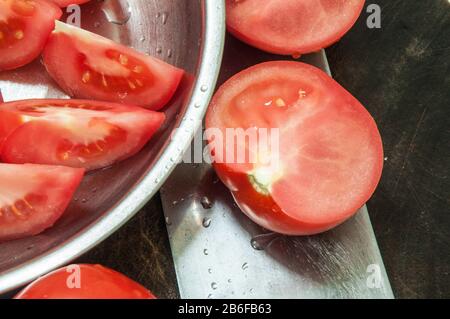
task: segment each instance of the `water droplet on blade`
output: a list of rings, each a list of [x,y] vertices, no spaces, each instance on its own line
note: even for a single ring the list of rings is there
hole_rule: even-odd
[[[119,25],[124,25],[130,20],[131,16],[131,8],[128,2],[123,0],[105,0],[101,8],[101,9],[105,15],[108,22]]]
[[[251,245],[253,249],[262,251],[266,249],[274,240],[278,239],[281,235],[276,233],[266,233],[268,234],[264,234],[258,235],[256,236],[251,239]]]
[[[163,25],[165,25],[167,23],[168,19],[168,14],[167,12],[163,12],[161,16],[161,20]]]
[[[207,210],[212,208],[213,206],[213,204],[207,196],[203,196],[205,197],[202,197],[201,202],[202,207]]]
[[[211,224],[211,221],[213,221],[209,218],[204,218],[202,222],[203,227],[205,228],[209,228]]]
[[[212,284],[211,282],[211,287],[213,290],[217,290],[218,286],[217,283],[213,282]]]
[[[247,270],[249,266],[247,262],[243,264],[241,268],[244,270]]]

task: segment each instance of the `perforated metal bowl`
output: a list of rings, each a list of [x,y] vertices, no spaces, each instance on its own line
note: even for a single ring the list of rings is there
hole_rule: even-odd
[[[128,2],[112,0],[93,1],[81,7],[81,20],[83,28],[93,31],[160,58],[189,72],[175,97],[165,110],[168,117],[167,126],[137,156],[106,169],[89,174],[84,180],[73,201],[61,220],[52,228],[38,236],[21,240],[0,244],[0,293],[16,288],[48,272],[69,262],[101,242],[131,218],[159,189],[189,145],[204,115],[215,85],[221,62],[225,30],[223,0],[133,0]],[[15,71],[0,73],[0,84],[5,100],[66,97],[50,79],[39,61]]]

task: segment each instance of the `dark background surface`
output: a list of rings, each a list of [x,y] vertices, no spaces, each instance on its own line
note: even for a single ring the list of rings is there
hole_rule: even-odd
[[[379,188],[368,205],[373,225],[394,293],[397,298],[450,298],[450,106],[450,3],[446,0],[406,1],[379,0],[366,2],[379,4],[382,9],[382,29],[368,29],[366,22],[368,14],[364,12],[356,26],[337,44],[327,50],[331,68],[336,80],[356,96],[368,109],[376,119],[383,137],[386,157],[384,173]],[[159,196],[156,196],[133,220],[103,243],[76,262],[99,263],[117,270],[142,283],[161,298],[178,298],[176,279]],[[227,78],[232,61],[240,59],[242,68],[267,59],[281,59],[249,47],[228,36],[221,82]]]

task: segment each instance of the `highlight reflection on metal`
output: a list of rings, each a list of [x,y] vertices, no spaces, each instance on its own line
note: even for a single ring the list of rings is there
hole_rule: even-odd
[[[206,164],[180,164],[163,187],[161,192],[171,246],[176,269],[181,296],[185,298],[392,298],[393,294],[384,267],[366,208],[362,208],[356,216],[339,227],[322,235],[307,237],[290,237],[269,233],[252,222],[241,212],[234,202],[230,193],[218,180],[210,166]],[[325,52],[303,57],[306,61],[319,67],[330,73]]]
[[[85,178],[72,203],[60,221],[53,227],[41,235],[16,241],[0,244],[0,294],[27,283],[35,278],[69,262],[102,241],[126,222],[157,192],[174,167],[178,159],[189,146],[195,131],[204,114],[216,82],[222,56],[225,28],[223,0],[163,0],[159,1],[137,0],[107,0],[103,1],[92,1],[82,6],[81,19],[84,28],[158,57],[186,70],[188,74],[183,81],[176,95],[165,110],[167,116],[166,127],[137,155],[130,159],[103,170],[91,173]],[[0,73],[0,86],[6,101],[30,98],[63,98],[67,97],[50,79],[40,61],[36,59],[34,63],[13,71]],[[175,127],[180,127],[171,139],[171,135]]]

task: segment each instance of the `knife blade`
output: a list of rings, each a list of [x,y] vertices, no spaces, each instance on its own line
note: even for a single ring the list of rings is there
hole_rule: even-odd
[[[354,217],[342,225],[321,235],[302,237],[292,237],[271,233],[253,223],[240,211],[226,187],[220,182],[209,164],[182,164],[176,168],[161,190],[161,196],[181,297],[186,299],[219,298],[247,299],[254,298],[388,298],[394,298],[372,227],[366,206],[362,208]],[[320,52],[302,57],[303,61],[314,65],[331,74],[324,50]]]

